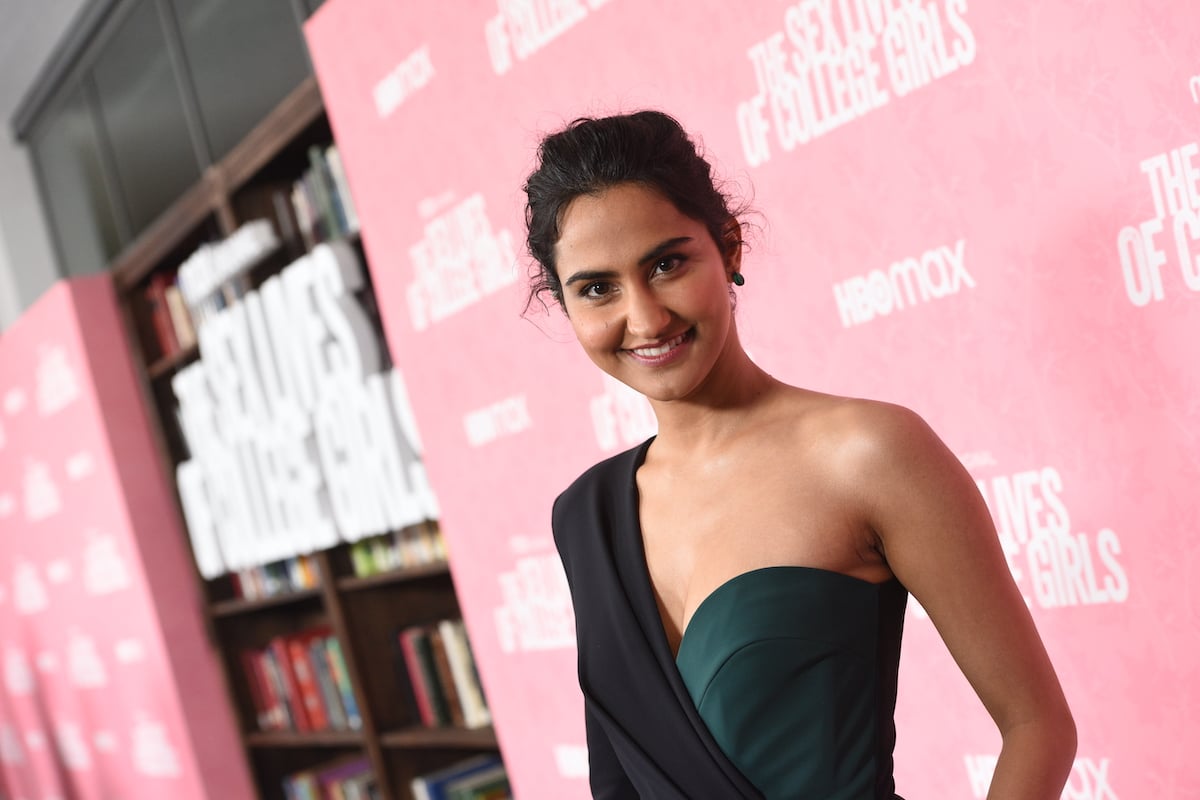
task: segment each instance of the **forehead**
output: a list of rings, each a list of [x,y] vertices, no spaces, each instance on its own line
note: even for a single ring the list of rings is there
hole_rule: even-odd
[[[641,254],[649,244],[681,236],[694,236],[706,230],[703,225],[680,212],[677,207],[657,190],[637,184],[619,184],[596,194],[582,195],[571,201],[562,213],[559,225],[559,237],[555,247],[556,262],[560,265],[582,261],[618,261],[632,253]]]

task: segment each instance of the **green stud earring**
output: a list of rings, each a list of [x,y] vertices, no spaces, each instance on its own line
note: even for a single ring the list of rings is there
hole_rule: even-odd
[[[734,271],[731,276],[732,282],[737,286],[743,286],[745,282],[744,276],[738,271]]]

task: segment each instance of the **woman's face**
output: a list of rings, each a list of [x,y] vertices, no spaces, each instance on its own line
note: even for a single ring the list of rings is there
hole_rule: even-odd
[[[607,373],[654,400],[682,400],[696,395],[731,342],[732,310],[728,287],[735,262],[726,263],[706,225],[685,215],[657,191],[638,184],[618,184],[596,195],[582,195],[571,202],[563,213],[555,252],[558,276],[562,284],[563,304],[579,342],[593,362]]]

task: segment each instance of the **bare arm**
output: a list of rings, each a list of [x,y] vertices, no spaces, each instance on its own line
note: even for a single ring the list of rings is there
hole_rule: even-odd
[[[1069,774],[1076,749],[1076,730],[1061,687],[1025,603],[1009,572],[991,517],[972,479],[955,457],[916,414],[895,406],[867,403],[855,409],[850,460],[859,478],[856,490],[891,569],[927,611],[953,657],[998,727],[1004,741],[988,796],[989,800],[1057,800]]]

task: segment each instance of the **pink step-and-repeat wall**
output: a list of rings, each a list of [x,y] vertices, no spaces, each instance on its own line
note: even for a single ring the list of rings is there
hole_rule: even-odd
[[[254,796],[214,653],[204,631],[198,587],[186,543],[153,442],[109,275],[104,274],[58,283],[0,337],[0,785],[13,800],[163,800],[239,800]]]
[[[743,339],[758,362],[781,379],[818,390],[890,400],[910,406],[931,422],[974,475],[992,511],[1014,574],[1035,615],[1077,715],[1081,746],[1065,797],[1096,800],[1200,797],[1195,728],[1200,711],[1200,592],[1190,585],[1200,562],[1195,486],[1200,469],[1200,38],[1191,4],[936,0],[775,0],[753,3],[610,0],[481,0],[453,5],[382,0],[329,0],[307,25],[313,59],[363,223],[363,237],[392,355],[406,376],[464,607],[516,793],[523,800],[585,797],[586,760],[569,599],[548,529],[551,501],[582,469],[654,432],[646,402],[603,377],[580,352],[558,311],[521,313],[525,296],[522,185],[540,136],[577,116],[659,107],[677,116],[760,213],[737,310]],[[908,618],[898,714],[897,782],[909,797],[983,797],[1000,743],[994,727],[925,617],[915,607]]]

